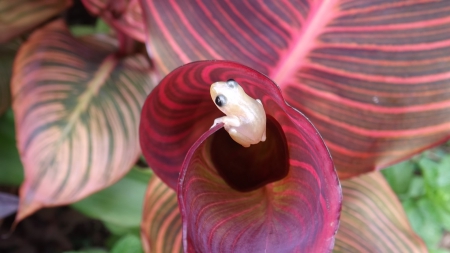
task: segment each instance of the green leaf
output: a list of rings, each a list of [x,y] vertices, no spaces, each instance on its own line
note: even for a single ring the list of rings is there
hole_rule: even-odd
[[[424,178],[422,177],[417,176],[413,177],[411,181],[408,189],[407,196],[414,198],[416,198],[424,195],[425,194],[424,183]]]
[[[143,202],[148,182],[151,177],[151,171],[134,168],[123,178],[115,184],[84,199],[73,204],[72,207],[86,215],[92,218],[98,219],[104,222],[107,227],[114,233],[121,234],[130,232],[130,230],[135,230],[140,228],[142,214]]]
[[[423,221],[422,225],[416,229],[417,233],[423,238],[428,247],[436,247],[440,241],[443,233],[439,215],[436,211],[433,204],[429,199],[425,198],[421,198],[417,203],[418,209],[421,214]]]
[[[70,27],[70,30],[73,35],[77,37],[80,36],[88,35],[96,33],[96,30],[94,26],[86,25],[75,25]]]
[[[412,161],[407,161],[400,163],[390,167],[382,171],[382,175],[383,174],[393,190],[398,195],[407,193],[410,183],[414,175],[415,165]]]
[[[420,230],[424,221],[424,219],[419,209],[418,209],[416,201],[412,199],[407,199],[406,201],[402,202],[403,207],[407,215],[409,221],[412,227],[416,232]]]
[[[10,107],[11,103],[10,81],[12,73],[12,69],[13,61],[15,57],[17,51],[21,43],[16,40],[2,45],[0,45],[0,104],[0,116]]]
[[[438,176],[436,182],[438,187],[449,187],[450,185],[450,155],[446,154],[448,155],[442,159],[439,164],[437,169],[438,171]]]
[[[422,156],[418,163],[424,178],[427,184],[429,184],[433,185],[437,179],[439,175],[438,174],[438,163],[430,159],[425,156]]]
[[[7,113],[0,117],[0,176],[0,184],[5,185],[9,185],[18,186],[22,182],[24,177],[23,168],[16,145],[15,134],[14,122],[14,118],[13,114],[10,109]]]
[[[111,251],[111,253],[139,253],[143,252],[142,246],[139,237],[133,234],[129,234],[124,236],[119,240],[119,241],[115,243]]]
[[[95,31],[98,33],[109,33],[111,30],[110,26],[102,19],[100,18],[98,18],[95,27]]]
[[[85,250],[75,251],[66,251],[63,253],[105,253],[109,252],[103,249],[83,249]]]

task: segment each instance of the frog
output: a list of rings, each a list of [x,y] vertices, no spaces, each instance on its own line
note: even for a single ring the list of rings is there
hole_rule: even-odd
[[[263,104],[260,99],[255,99],[249,96],[240,85],[240,84],[233,79],[229,79],[226,81],[219,81],[210,85],[210,94],[212,99],[219,110],[223,112],[226,116],[216,118],[211,128],[223,122],[225,129],[233,140],[246,148],[258,143],[266,141],[266,115]]]

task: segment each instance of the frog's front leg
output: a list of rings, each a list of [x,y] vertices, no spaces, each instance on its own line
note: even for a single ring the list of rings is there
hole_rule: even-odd
[[[222,116],[224,117],[217,118],[215,119],[213,124],[211,127],[211,128],[217,125],[217,124],[224,123],[224,127],[226,131],[228,131],[232,128],[234,127],[238,127],[242,124],[241,123],[240,119],[236,116]]]

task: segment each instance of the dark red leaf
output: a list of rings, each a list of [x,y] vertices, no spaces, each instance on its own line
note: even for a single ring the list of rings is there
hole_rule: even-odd
[[[232,250],[239,252],[320,252],[330,250],[334,242],[334,235],[338,225],[341,196],[340,186],[328,151],[316,129],[303,115],[286,104],[279,89],[270,79],[253,69],[228,61],[203,61],[188,64],[175,70],[165,77],[149,96],[144,105],[141,117],[140,136],[142,150],[151,168],[172,188],[178,187],[179,204],[183,220],[183,235],[185,252],[224,252]],[[246,149],[233,142],[220,125],[209,129],[215,118],[221,115],[210,96],[209,88],[213,82],[231,79],[236,80],[250,96],[261,100],[267,113],[267,141]]]
[[[347,177],[385,167],[449,138],[450,115],[450,32],[450,1],[425,0],[421,1],[359,0],[317,0],[229,1],[163,1],[141,0],[142,9],[146,21],[148,38],[147,43],[151,55],[164,74],[179,66],[195,60],[212,59],[224,59],[239,62],[262,72],[279,84],[288,103],[305,113],[318,128],[330,149],[340,176]]]

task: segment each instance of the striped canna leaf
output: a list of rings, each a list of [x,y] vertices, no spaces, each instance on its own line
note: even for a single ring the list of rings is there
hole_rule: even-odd
[[[82,0],[84,5],[89,12],[95,15],[100,16],[110,25],[121,32],[125,34],[138,41],[145,42],[145,32],[143,20],[142,15],[142,11],[138,0]]]
[[[15,1],[7,0],[0,0],[0,44],[8,41],[19,35],[32,29],[49,19],[59,14],[72,5],[72,0],[13,0]]]
[[[153,176],[149,182],[146,194],[141,227],[142,244],[143,244],[145,252],[162,252],[183,253],[182,244],[181,216],[178,207],[176,192],[168,186],[156,176]]]
[[[110,185],[122,177],[136,161],[140,153],[138,138],[138,127],[140,110],[146,96],[153,88],[152,73],[148,60],[142,55],[122,57],[115,53],[116,48],[98,37],[89,37],[82,40],[72,37],[67,28],[60,19],[34,32],[29,39],[20,49],[15,62],[12,83],[13,105],[16,121],[17,144],[25,171],[25,180],[20,189],[20,203],[17,221],[19,221],[39,208],[71,203]]]
[[[158,68],[165,74],[181,65],[195,60],[212,59],[225,59],[242,63],[267,75],[279,85],[287,102],[304,113],[314,124],[325,139],[341,178],[348,177],[385,167],[442,142],[449,138],[450,116],[450,1],[444,0],[399,1],[381,0],[325,0],[209,1],[192,0],[164,1],[140,0],[147,27],[147,46]]]
[[[165,77],[147,98],[142,111],[140,127],[140,141],[144,156],[152,169],[166,184],[177,191],[183,226],[183,252],[326,252],[333,247],[335,233],[338,227],[341,204],[341,189],[330,155],[321,137],[309,120],[302,114],[286,104],[277,85],[261,73],[243,65],[228,61],[198,61],[178,68]],[[267,116],[266,141],[245,148],[233,141],[220,124],[210,129],[214,119],[223,115],[216,107],[210,95],[210,87],[215,81],[235,79],[250,97],[261,99]]]
[[[378,172],[374,172],[369,174],[343,181],[342,180],[343,196],[344,194],[340,225],[336,238],[336,242],[334,252],[356,253],[373,252],[428,252],[424,242],[415,234],[410,225],[401,205],[396,196],[382,175]]]

